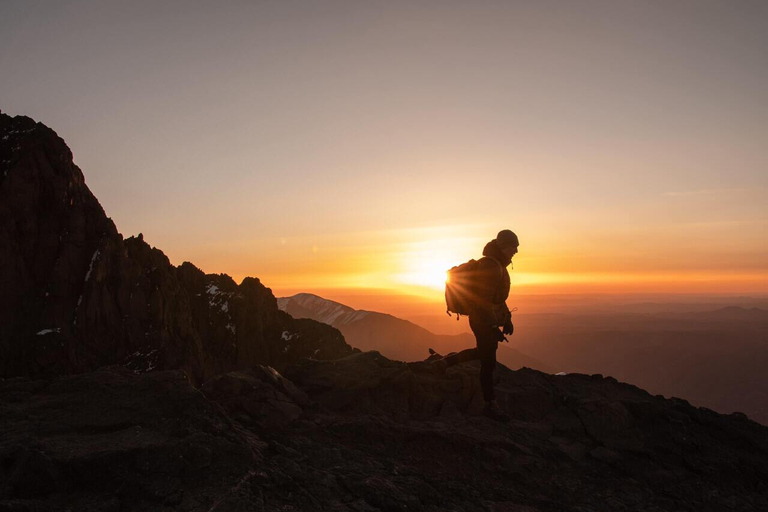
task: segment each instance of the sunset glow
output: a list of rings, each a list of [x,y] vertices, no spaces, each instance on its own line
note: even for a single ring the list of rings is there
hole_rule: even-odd
[[[481,255],[483,247],[502,228],[517,231],[522,244],[510,270],[514,293],[646,292],[768,293],[768,197],[766,33],[756,6],[728,9],[727,3],[698,2],[684,9],[651,2],[561,3],[557,10],[536,2],[504,2],[476,8],[470,4],[353,3],[300,8],[290,3],[235,3],[227,7],[128,9],[120,15],[85,4],[53,3],[26,24],[21,6],[0,18],[0,48],[24,48],[25,59],[3,59],[2,102],[5,110],[42,119],[68,141],[91,189],[126,237],[141,233],[176,264],[190,260],[207,272],[258,277],[278,295],[294,291],[336,290],[342,293],[369,290],[441,300],[446,269]],[[144,19],[154,20],[137,41],[134,29]]]

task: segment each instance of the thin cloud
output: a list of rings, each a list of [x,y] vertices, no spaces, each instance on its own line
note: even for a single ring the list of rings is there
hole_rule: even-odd
[[[739,192],[748,190],[744,188],[724,188],[722,189],[704,189],[684,191],[671,191],[662,193],[663,196],[678,197],[696,196],[717,194],[721,194]]]

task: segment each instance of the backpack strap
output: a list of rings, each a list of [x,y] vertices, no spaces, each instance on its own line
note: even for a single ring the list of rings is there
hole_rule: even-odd
[[[483,259],[489,259],[493,261],[498,265],[500,273],[499,272],[499,277],[503,278],[504,268],[500,262],[494,258],[489,256],[483,256]]]
[[[499,269],[499,278],[503,280],[505,269],[501,262],[500,262],[494,258],[489,256],[485,256],[482,258],[486,258],[492,260],[498,265]],[[496,291],[494,291],[494,295],[498,290],[498,286]]]

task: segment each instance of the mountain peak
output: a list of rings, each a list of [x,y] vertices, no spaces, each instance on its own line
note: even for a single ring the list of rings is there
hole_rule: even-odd
[[[356,322],[368,316],[371,312],[360,310],[356,310],[343,304],[308,293],[301,293],[288,297],[284,297],[278,298],[278,307],[295,318],[310,318],[337,327]]]
[[[183,368],[196,383],[224,371],[255,364],[268,364],[280,368],[297,357],[334,357],[354,352],[334,328],[311,322],[297,322],[279,310],[272,292],[256,278],[247,278],[238,286],[228,275],[207,275],[189,263],[175,268],[161,250],[147,244],[142,233],[124,239],[87,186],[82,171],[75,165],[69,147],[52,129],[25,116],[0,115],[0,245],[3,249],[3,264],[0,273],[0,377],[20,376],[47,376],[87,371],[106,364],[118,364],[137,372]],[[288,347],[280,335],[286,331],[302,335]],[[211,296],[211,286],[222,292]]]

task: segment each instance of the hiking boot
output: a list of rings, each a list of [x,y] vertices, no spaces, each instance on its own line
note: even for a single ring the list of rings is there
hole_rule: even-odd
[[[448,365],[447,361],[442,358],[440,359],[436,359],[430,362],[430,367],[433,372],[440,375],[445,375]]]
[[[496,400],[492,400],[487,402],[484,410],[484,415],[488,417],[497,421],[503,422],[507,422],[510,420],[510,416],[505,413],[498,404]]]

